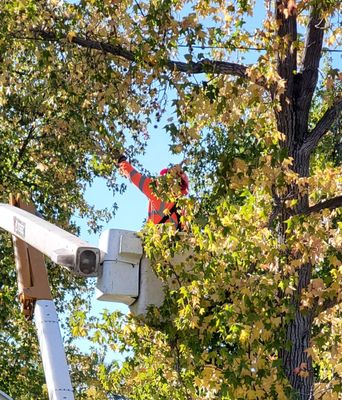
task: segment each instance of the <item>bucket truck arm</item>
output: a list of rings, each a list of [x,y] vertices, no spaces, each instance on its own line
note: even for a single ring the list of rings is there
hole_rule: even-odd
[[[71,271],[77,275],[87,277],[97,276],[101,259],[101,253],[98,248],[90,244],[54,225],[20,208],[7,204],[0,203],[0,227],[20,239],[47,256],[53,261],[60,265],[68,267]]]
[[[56,310],[51,295],[44,259],[44,254],[60,265],[65,266],[75,274],[86,277],[97,276],[101,259],[101,253],[99,249],[50,223],[34,215],[35,210],[33,206],[25,204],[18,198],[11,196],[11,205],[0,203],[0,227],[13,235],[13,241],[18,280],[19,297],[25,317],[31,320],[35,309],[36,313],[35,320],[43,364],[50,400],[74,400],[73,390],[71,382]]]

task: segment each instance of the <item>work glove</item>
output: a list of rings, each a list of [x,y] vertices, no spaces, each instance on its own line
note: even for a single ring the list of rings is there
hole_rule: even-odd
[[[122,154],[118,157],[117,164],[118,162],[118,166],[121,162],[126,161],[127,161],[127,157],[123,154]]]

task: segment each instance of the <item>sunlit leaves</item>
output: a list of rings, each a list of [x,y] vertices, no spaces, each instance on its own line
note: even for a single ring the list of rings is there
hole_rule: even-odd
[[[126,148],[132,158],[144,149],[148,124],[162,122],[163,114],[170,113],[165,129],[171,136],[171,150],[186,157],[185,167],[192,176],[192,199],[179,201],[185,231],[180,235],[170,226],[147,225],[142,235],[146,255],[150,258],[156,273],[165,284],[165,302],[161,308],[152,308],[146,319],[105,313],[100,321],[88,320],[77,295],[72,305],[75,310],[70,323],[74,336],[90,338],[102,347],[91,356],[81,356],[70,348],[79,398],[101,398],[120,392],[133,399],[207,399],[288,399],[291,395],[282,367],[282,355],[292,347],[286,339],[286,331],[296,318],[305,318],[314,312],[311,341],[304,350],[300,341],[300,359],[286,375],[306,380],[310,375],[308,358],[313,357],[318,396],[324,389],[332,399],[340,389],[341,237],[340,211],[327,209],[317,213],[307,214],[308,207],[341,194],[340,132],[337,120],[319,144],[304,174],[299,165],[309,160],[299,156],[304,136],[309,135],[327,110],[335,103],[340,87],[340,73],[330,65],[324,68],[305,132],[292,131],[303,113],[298,107],[295,86],[293,98],[287,98],[289,81],[301,82],[303,70],[292,68],[280,80],[278,64],[296,51],[301,61],[305,46],[302,35],[292,42],[289,36],[277,36],[281,21],[275,19],[271,2],[265,1],[264,20],[256,30],[247,28],[256,4],[245,1],[139,1],[83,0],[79,2],[22,0],[2,2],[0,39],[1,53],[0,93],[1,185],[4,202],[9,191],[19,191],[35,201],[45,216],[67,226],[75,210],[93,219],[89,222],[96,231],[99,217],[109,216],[84,202],[84,189],[98,176],[104,177],[113,191],[122,191],[116,183],[116,156]],[[306,27],[312,6],[328,31],[326,45],[335,46],[339,33],[334,16],[338,1],[297,1],[298,23]],[[248,51],[248,65],[239,78],[207,69],[208,59],[216,62],[243,61]],[[14,294],[11,285],[4,279],[1,301],[6,311]],[[122,353],[123,361],[106,364],[103,355],[108,348]],[[69,278],[52,275],[54,290],[73,286]],[[296,12],[294,1],[278,7],[287,22]],[[175,197],[177,182],[164,180],[161,185],[166,196]],[[170,60],[185,62],[189,72],[181,74]],[[304,287],[299,287],[299,274],[312,268]],[[203,74],[192,75],[190,68],[201,63]],[[287,109],[285,129],[280,129],[279,118]],[[9,331],[17,339],[16,327]],[[6,265],[10,266],[9,255],[5,255]]]

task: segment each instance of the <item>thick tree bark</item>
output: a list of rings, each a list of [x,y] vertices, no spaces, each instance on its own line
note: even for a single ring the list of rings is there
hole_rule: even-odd
[[[286,332],[286,342],[284,347],[281,351],[281,355],[284,371],[293,389],[298,393],[301,400],[311,400],[314,398],[313,391],[314,377],[312,363],[312,358],[307,354],[306,349],[310,348],[310,343],[313,315],[312,311],[306,313],[300,312],[300,295],[302,290],[307,287],[310,282],[312,274],[312,264],[305,264],[300,268],[299,272],[297,289],[292,300],[292,305],[296,311],[292,321],[288,324]]]
[[[301,152],[307,153],[308,157],[316,147],[321,138],[326,134],[333,124],[337,119],[342,109],[342,97],[336,99],[334,103],[325,113],[314,129],[308,135],[301,148]]]
[[[312,100],[318,79],[318,69],[321,56],[325,21],[320,17],[317,9],[312,9],[309,22],[301,71],[297,71],[296,58],[296,51],[292,47],[297,38],[296,21],[295,15],[285,15],[283,11],[288,6],[289,2],[284,0],[276,0],[276,15],[279,27],[278,35],[284,38],[284,48],[278,58],[278,72],[280,77],[286,81],[286,89],[280,98],[281,110],[275,111],[278,129],[285,135],[286,139],[282,145],[293,159],[293,170],[301,177],[308,177],[310,168],[310,156],[320,140],[329,130],[341,111],[342,105],[341,99],[336,99],[332,107],[328,109],[316,126],[312,131],[308,133],[309,114]],[[305,312],[300,310],[301,292],[308,287],[312,276],[313,264],[307,263],[301,266],[298,271],[298,283],[292,298],[292,304],[294,312],[290,321],[285,328],[286,332],[284,347],[280,350],[284,371],[291,385],[301,400],[314,400],[314,376],[311,358],[306,351],[310,346],[312,325],[316,310],[312,309]],[[309,207],[308,194],[301,194],[298,188],[293,185],[287,189],[291,197],[298,200],[295,212],[297,214],[308,214],[325,209],[333,209],[342,205],[342,197],[338,196]],[[281,242],[286,244],[286,233],[284,221],[290,217],[289,212],[284,208],[280,214],[279,235]]]

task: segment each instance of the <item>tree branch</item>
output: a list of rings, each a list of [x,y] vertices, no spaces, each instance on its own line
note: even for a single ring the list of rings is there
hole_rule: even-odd
[[[341,195],[318,203],[313,206],[309,207],[300,214],[302,214],[307,215],[318,212],[324,209],[328,209],[332,210],[337,208],[342,207],[342,195]]]
[[[296,100],[298,129],[303,135],[299,140],[305,140],[305,136],[308,128],[309,112],[313,96],[317,83],[319,70],[318,70],[322,52],[325,21],[320,17],[318,7],[312,6],[305,42],[305,46],[303,55],[301,72],[298,75],[298,84],[296,90]]]
[[[67,35],[59,36],[51,31],[47,31],[40,29],[34,29],[33,32],[35,35],[35,39],[42,38],[49,41],[60,42],[60,40],[65,40],[78,45],[85,48],[97,50],[117,56],[131,62],[135,60],[134,53],[130,51],[125,49],[119,45],[114,45],[107,43],[102,42],[84,38],[77,36],[68,38]]]
[[[18,163],[23,161],[22,160],[22,159],[31,140],[33,139],[35,128],[34,126],[31,126],[28,133],[27,137],[25,138],[19,151],[18,156],[14,162],[12,166],[13,171],[14,170],[18,167]]]
[[[293,95],[295,86],[294,81],[297,68],[297,50],[293,43],[297,40],[297,32],[296,9],[291,8],[294,3],[289,0],[275,0],[275,15],[278,28],[277,33],[278,39],[281,39],[281,45],[277,53],[277,70],[279,75],[285,82],[285,91],[280,96],[281,111],[276,113],[276,117],[278,130],[286,135],[286,146],[291,149],[295,140],[295,125],[293,107]],[[292,155],[291,150],[288,154]]]
[[[322,48],[325,24],[325,20],[320,17],[318,13],[317,8],[313,6],[311,12],[305,44],[302,63],[303,67],[302,68],[303,74],[309,74],[311,77],[311,79],[304,79],[304,84],[306,84],[306,88],[311,90],[312,94],[316,86],[318,75],[318,70],[321,56],[322,52]]]
[[[227,62],[205,59],[198,62],[190,62],[188,63],[171,60],[165,60],[165,67],[172,71],[179,72],[183,72],[193,74],[207,73],[222,74],[236,76],[246,79],[249,79],[246,66],[240,64]],[[57,37],[56,33],[45,31],[37,28],[34,32],[36,36],[35,39],[42,38],[46,40],[57,41],[61,39],[67,40],[80,46],[86,48],[101,51],[124,59],[130,62],[134,62],[136,59],[134,52],[126,49],[120,45],[115,45],[90,39],[87,39],[76,36],[68,39],[66,35],[62,37]],[[154,65],[147,61],[146,64],[152,67]],[[262,82],[257,82],[261,85],[262,85]]]
[[[297,69],[297,51],[293,44],[297,39],[297,27],[296,16],[297,18],[296,8],[294,8],[294,2],[285,0],[276,0],[276,17],[279,28],[278,29],[278,36],[283,39],[283,49],[278,54],[278,72],[281,78],[287,82],[286,89],[286,95],[288,98],[292,98],[294,75],[294,73]]]
[[[325,299],[323,303],[319,306],[317,305],[314,315],[316,317],[321,313],[326,311],[332,308],[341,302],[341,296],[338,294],[336,294],[336,296],[332,298]]]
[[[338,118],[342,109],[342,96],[335,101],[333,106],[327,110],[314,129],[309,133],[300,150],[302,152],[308,156],[316,147],[320,140],[329,130],[333,124]]]

